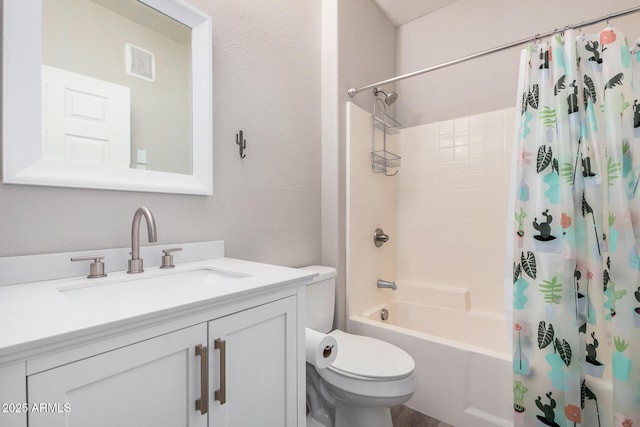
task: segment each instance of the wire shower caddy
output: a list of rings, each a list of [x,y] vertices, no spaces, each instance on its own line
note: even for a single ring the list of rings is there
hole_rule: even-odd
[[[391,174],[388,169],[398,168],[401,164],[401,157],[387,150],[387,135],[399,134],[401,124],[391,117],[386,112],[386,105],[382,101],[383,111],[378,113],[376,109],[379,100],[381,99],[377,98],[374,104],[374,113],[371,117],[372,123],[372,146],[371,153],[372,171],[375,173],[383,173],[387,176],[394,176],[399,172],[396,170]],[[376,129],[382,132],[382,150],[377,149],[376,136]]]

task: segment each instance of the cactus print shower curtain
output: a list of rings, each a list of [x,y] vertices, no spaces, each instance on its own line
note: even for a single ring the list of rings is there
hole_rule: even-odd
[[[597,426],[640,427],[640,258],[638,254],[640,229],[640,55],[632,52],[624,34],[610,27],[588,37],[571,30],[546,42],[533,44],[522,52],[527,56],[520,76],[523,89],[520,105],[515,212],[513,283],[513,364],[514,424],[528,426]]]

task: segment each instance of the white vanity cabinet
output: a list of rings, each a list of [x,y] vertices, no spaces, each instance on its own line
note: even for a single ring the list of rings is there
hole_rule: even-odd
[[[214,427],[238,427],[251,426],[292,427],[297,425],[297,392],[296,299],[290,297],[215,320],[209,323],[210,374],[211,386],[215,390],[210,396],[210,415],[209,426]]]
[[[85,426],[102,427],[139,427],[144,426],[165,427],[242,427],[252,425],[279,427],[297,426],[297,386],[298,370],[297,353],[296,296],[285,298],[99,354],[27,376],[29,427]],[[208,394],[208,411],[202,400]],[[206,355],[196,349],[197,345],[205,348]]]
[[[27,423],[27,412],[23,410],[24,402],[26,394],[25,369],[24,363],[18,363],[5,366],[0,366],[0,426],[5,427],[26,427]]]
[[[171,269],[147,267],[142,275],[132,275],[123,270],[108,272],[108,277],[93,279],[78,275],[47,280],[31,275],[33,281],[6,282],[6,277],[25,278],[22,272],[39,271],[43,256],[0,260],[0,270],[6,266],[0,279],[0,402],[0,427],[248,427],[305,427],[305,390],[304,299],[306,283],[315,273],[308,271],[224,257],[222,242],[184,243],[183,257],[208,255],[206,259],[187,260]],[[70,254],[46,256],[48,265],[58,265],[58,261],[68,262]],[[128,248],[119,248],[108,254],[114,260],[128,258]]]
[[[207,330],[205,323],[160,336],[48,370],[27,377],[29,416],[29,427],[62,427],[85,426],[101,427],[180,426],[207,427],[206,418],[195,411],[194,401],[199,395],[200,365],[195,354],[195,345],[206,344]],[[49,408],[44,406],[39,410],[40,405],[55,405]]]
[[[298,361],[296,311],[296,296],[290,296],[235,313],[46,370],[27,377],[29,416],[29,427],[72,427],[76,426],[109,427],[140,427],[144,426],[165,427],[243,427],[253,425],[277,427],[296,426],[298,417]],[[202,400],[208,394],[208,410]],[[53,405],[38,411],[40,404]],[[197,346],[204,347],[204,351],[196,351]],[[201,400],[196,410],[196,399]]]

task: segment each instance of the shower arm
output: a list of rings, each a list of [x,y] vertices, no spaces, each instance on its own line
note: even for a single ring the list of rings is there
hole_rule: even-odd
[[[577,24],[568,25],[564,28],[552,30],[541,34],[537,34],[533,37],[522,39],[470,55],[466,56],[423,69],[370,84],[356,88],[348,88],[347,93],[351,98],[363,91],[377,86],[381,86],[389,84],[426,73],[444,68],[487,55],[507,49],[525,44],[571,29],[576,29],[630,14],[640,11],[640,6],[636,6],[631,8],[581,22]]]

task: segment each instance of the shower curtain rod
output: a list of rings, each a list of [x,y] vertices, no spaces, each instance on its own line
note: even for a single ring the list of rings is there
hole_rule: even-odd
[[[594,24],[630,14],[640,11],[640,6],[635,7],[588,20],[559,29],[558,28],[541,34],[537,34],[533,37],[526,38],[483,51],[446,62],[420,70],[366,85],[358,88],[351,87],[347,91],[349,96],[353,97],[360,92],[377,86],[381,86],[440,69],[503,50],[517,46],[564,31]]]

